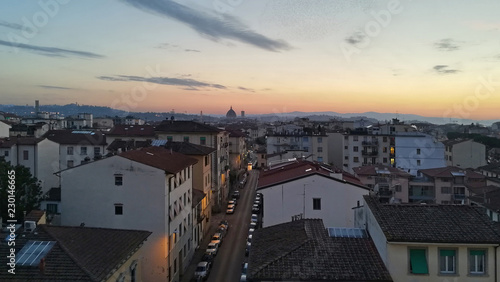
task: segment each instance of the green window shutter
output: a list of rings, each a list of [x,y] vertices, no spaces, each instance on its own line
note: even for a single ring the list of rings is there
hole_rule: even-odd
[[[485,251],[483,250],[472,250],[469,252],[471,253],[469,254],[474,256],[475,255],[479,256],[481,255],[485,255]]]
[[[455,250],[440,250],[440,256],[455,256]]]
[[[411,248],[410,253],[411,272],[415,274],[428,274],[428,269],[426,257],[426,251],[423,249],[412,249]]]

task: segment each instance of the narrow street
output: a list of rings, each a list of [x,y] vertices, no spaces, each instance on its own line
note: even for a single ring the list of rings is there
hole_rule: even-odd
[[[227,214],[223,217],[229,222],[229,230],[215,259],[211,273],[207,281],[211,282],[224,281],[239,281],[241,273],[242,263],[246,260],[245,253],[246,241],[250,222],[251,210],[254,200],[256,194],[255,189],[257,185],[258,175],[259,171],[253,170],[249,172],[248,179],[243,189],[240,189],[240,196],[234,214]]]

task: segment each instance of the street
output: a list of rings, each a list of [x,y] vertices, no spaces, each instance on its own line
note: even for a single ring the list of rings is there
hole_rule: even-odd
[[[257,185],[258,175],[259,171],[253,170],[249,172],[247,181],[243,189],[240,189],[240,198],[237,202],[234,214],[227,214],[223,217],[229,222],[229,230],[221,246],[212,266],[212,270],[207,281],[211,282],[224,281],[239,281],[241,273],[242,263],[246,260],[245,253],[246,241],[250,222],[251,210],[254,200],[256,194],[255,189]]]

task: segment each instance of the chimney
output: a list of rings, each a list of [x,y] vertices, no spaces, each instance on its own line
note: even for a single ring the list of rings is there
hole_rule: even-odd
[[[45,258],[41,258],[43,259],[40,259],[39,268],[41,274],[45,274]]]

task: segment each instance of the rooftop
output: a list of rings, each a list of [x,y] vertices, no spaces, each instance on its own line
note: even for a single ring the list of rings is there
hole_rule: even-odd
[[[99,131],[94,132],[92,131],[84,131],[62,130],[49,130],[43,137],[60,144],[75,145],[106,145],[106,139],[104,135]]]
[[[161,131],[159,132],[174,133],[186,133],[197,132],[218,133],[222,131],[222,130],[210,125],[205,124],[192,121],[185,121],[165,120],[158,125],[155,129],[156,132]]]
[[[120,154],[118,156],[128,159],[163,170],[169,173],[176,173],[191,165],[198,163],[196,159],[186,156],[183,154],[179,153],[160,147],[146,147],[140,149],[127,151]]]
[[[154,127],[150,125],[115,125],[107,134],[107,135],[112,136],[140,136],[153,137],[155,136]]]
[[[500,234],[495,228],[492,221],[488,218],[483,209],[466,205],[407,204],[382,204],[374,197],[368,196],[364,196],[365,202],[371,210],[386,237],[389,242],[412,242],[435,243],[458,243],[497,244],[500,240]]]
[[[410,174],[397,168],[389,166],[381,165],[368,165],[366,166],[362,166],[353,168],[354,171],[356,175],[376,176],[376,175],[388,173],[389,174],[396,175],[402,177],[410,178],[411,176]]]
[[[370,238],[330,237],[321,219],[306,219],[276,225],[254,231],[252,241],[252,249],[249,256],[248,277],[252,281],[340,281],[393,281]]]
[[[419,170],[421,173],[434,178],[438,177],[441,178],[451,178],[455,176],[460,176],[462,175],[457,175],[457,173],[462,173],[468,178],[485,179],[485,176],[479,173],[477,173],[473,171],[462,168],[451,166],[446,166],[448,167],[433,168],[429,169],[425,169]]]
[[[45,269],[42,274],[38,266],[17,266],[15,276],[5,271],[0,272],[0,281],[105,281],[132,255],[136,252],[151,233],[147,231],[113,229],[101,228],[73,227],[37,225],[37,233],[28,233],[16,237],[16,253],[19,253],[26,243],[31,240],[40,241],[55,241],[55,244],[45,257]],[[9,246],[1,243],[0,250],[2,254],[8,253]],[[2,255],[0,261],[2,265],[7,265],[7,257]]]

